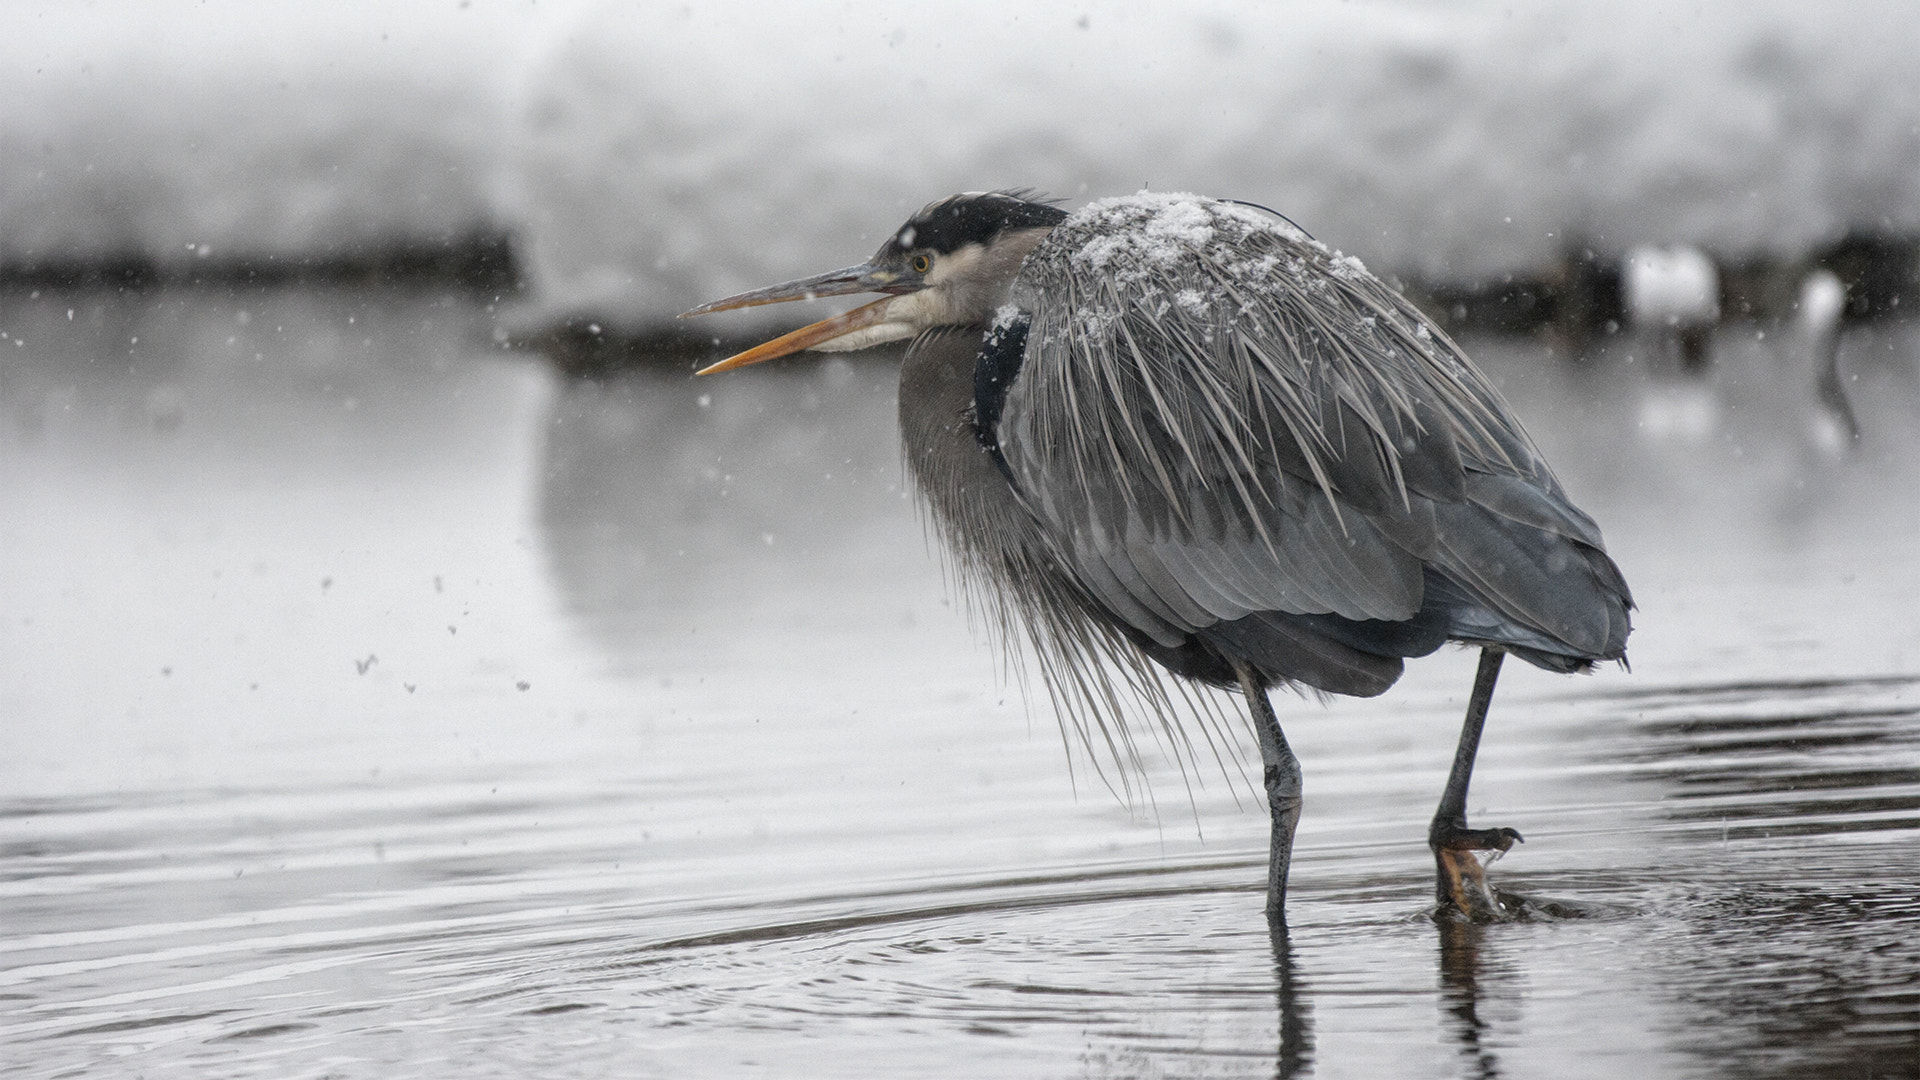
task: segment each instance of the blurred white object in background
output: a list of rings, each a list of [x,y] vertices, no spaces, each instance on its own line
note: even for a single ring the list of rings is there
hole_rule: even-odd
[[[1661,247],[1642,245],[1631,250],[1623,263],[1622,282],[1623,301],[1631,328],[1661,351],[1676,350],[1681,368],[1696,374],[1705,369],[1710,336],[1720,317],[1720,276],[1711,258],[1697,248],[1684,245]]]
[[[1825,268],[1815,268],[1802,279],[1797,295],[1795,322],[1800,332],[1811,341],[1836,335],[1844,312],[1847,298],[1845,285],[1835,273]]]
[[[1813,416],[1810,427],[1813,442],[1820,450],[1836,456],[1853,449],[1862,434],[1839,372],[1841,325],[1847,302],[1847,287],[1831,269],[1815,268],[1802,279],[1796,299],[1795,327],[1813,363],[1816,391],[1821,407]]]

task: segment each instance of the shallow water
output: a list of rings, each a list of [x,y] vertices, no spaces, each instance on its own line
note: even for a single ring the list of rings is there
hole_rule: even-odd
[[[1561,679],[1509,664],[1476,776],[1472,815],[1528,836],[1492,873],[1531,917],[1485,928],[1434,920],[1424,830],[1448,763],[1474,657],[1454,651],[1421,662],[1383,699],[1279,702],[1309,785],[1285,939],[1260,917],[1265,818],[1230,753],[1140,739],[1141,775],[1070,747],[967,628],[901,483],[887,363],[826,361],[694,382],[674,373],[571,382],[488,346],[491,314],[468,299],[427,294],[284,293],[11,296],[0,306],[0,1059],[10,1075],[262,1076],[1906,1076],[1920,1073],[1920,401],[1913,330],[1857,335],[1847,353],[1868,442],[1851,461],[1826,454],[1795,343],[1729,332],[1709,388],[1680,388],[1617,353],[1600,372],[1572,376],[1534,345],[1476,345],[1581,502],[1600,519],[1640,601],[1632,670]]]

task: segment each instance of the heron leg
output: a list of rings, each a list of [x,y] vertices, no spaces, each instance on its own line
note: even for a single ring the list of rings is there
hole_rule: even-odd
[[[1264,682],[1244,663],[1235,667],[1259,741],[1263,764],[1263,781],[1269,802],[1271,833],[1266,912],[1270,921],[1283,922],[1287,883],[1294,837],[1302,805],[1302,774],[1298,760],[1290,748],[1271,705]]]
[[[1477,674],[1447,785],[1430,827],[1429,844],[1435,856],[1438,873],[1436,895],[1443,904],[1450,903],[1477,922],[1501,917],[1501,908],[1486,880],[1477,851],[1505,852],[1524,838],[1512,828],[1468,829],[1466,819],[1466,804],[1470,780],[1484,723],[1504,655],[1499,649],[1483,648]]]

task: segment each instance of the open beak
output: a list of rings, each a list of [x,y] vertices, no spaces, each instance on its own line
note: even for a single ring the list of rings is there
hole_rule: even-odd
[[[902,297],[891,295],[843,313],[811,324],[699,370],[698,375],[727,371],[810,349],[845,351],[912,336],[920,329],[915,324],[889,318],[889,309]],[[899,274],[863,264],[743,293],[699,306],[681,314],[682,318],[735,309],[819,297],[874,292],[902,293],[915,287],[902,288]]]

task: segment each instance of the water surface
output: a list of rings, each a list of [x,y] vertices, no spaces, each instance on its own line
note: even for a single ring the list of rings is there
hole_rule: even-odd
[[[1265,818],[1229,747],[1139,737],[1140,774],[1065,741],[956,605],[902,482],[886,361],[799,363],[694,383],[675,370],[579,382],[491,346],[491,312],[456,295],[292,292],[12,295],[0,307],[0,1062],[27,1077],[860,1076],[1846,1077],[1920,1075],[1920,442],[1915,334],[1884,330],[1850,339],[1847,360],[1869,440],[1851,460],[1826,451],[1805,360],[1793,342],[1728,331],[1711,385],[1688,388],[1625,358],[1575,374],[1537,345],[1475,343],[1580,502],[1599,518],[1640,602],[1631,670],[1563,679],[1509,664],[1477,772],[1471,814],[1528,836],[1492,873],[1533,917],[1486,928],[1434,920],[1425,833],[1472,676],[1469,652],[1424,659],[1383,699],[1278,702],[1308,779],[1287,936],[1272,936],[1260,914]]]

